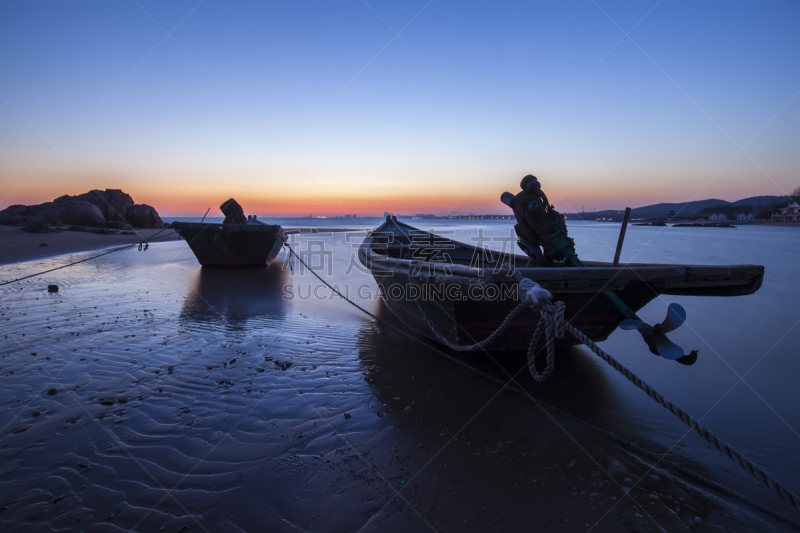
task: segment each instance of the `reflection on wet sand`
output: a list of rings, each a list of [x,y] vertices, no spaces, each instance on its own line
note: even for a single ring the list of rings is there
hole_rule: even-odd
[[[391,453],[386,457],[377,448],[370,457],[384,461],[379,468],[403,488],[404,500],[395,497],[375,519],[375,530],[395,525],[405,500],[438,528],[463,521],[466,530],[564,530],[558,523],[568,529],[593,523],[609,506],[616,505],[615,519],[640,531],[658,530],[657,524],[676,526],[689,511],[677,501],[692,501],[691,518],[703,521],[716,510],[674,481],[654,474],[640,483],[636,500],[666,498],[665,505],[648,505],[646,517],[633,499],[614,504],[625,495],[625,486],[646,472],[647,464],[634,459],[599,434],[574,421],[535,405],[526,397],[503,390],[503,386],[435,352],[440,348],[426,346],[392,328],[373,323],[361,327],[358,344],[359,357],[390,435]],[[592,360],[578,349],[557,351],[560,366],[547,384],[535,384],[528,373],[524,353],[496,354],[504,369],[512,374],[519,370],[518,383],[535,397],[572,412],[596,424],[613,402],[614,394]],[[453,355],[481,372],[502,380],[505,375],[484,353]],[[382,305],[377,313],[381,319],[397,325],[388,309]]]
[[[183,305],[180,315],[181,320],[200,323],[223,323],[230,327],[243,327],[248,320],[262,318],[279,320],[284,317],[286,303],[283,297],[283,288],[288,278],[282,262],[278,261],[268,266],[242,267],[202,267],[198,269]]]
[[[605,415],[615,402],[615,395],[592,355],[576,347],[556,349],[556,370],[546,383],[535,383],[527,368],[527,354],[523,352],[507,352],[489,353],[482,351],[456,353],[410,332],[394,316],[385,305],[379,305],[377,315],[380,319],[409,334],[405,335],[390,326],[375,323],[362,327],[359,345],[360,360],[369,369],[367,379],[385,403],[398,394],[389,391],[403,390],[406,396],[423,399],[427,390],[447,388],[448,405],[462,413],[463,398],[472,394],[463,384],[448,377],[456,369],[464,368],[446,357],[448,355],[483,373],[487,374],[505,383],[514,378],[513,384],[521,387],[535,398],[554,405],[584,419],[605,422]],[[441,411],[442,403],[437,401],[437,409]]]
[[[126,261],[76,265],[58,280],[62,290],[54,297],[33,284],[0,289],[8,330],[0,341],[4,387],[0,388],[0,458],[5,466],[0,484],[0,530],[84,531],[92,529],[190,531],[424,531],[430,526],[439,531],[582,531],[599,520],[598,531],[724,528],[734,532],[744,519],[751,530],[775,530],[755,516],[722,504],[666,475],[648,471],[648,466],[597,433],[565,417],[543,411],[527,399],[435,352],[434,347],[375,323],[338,298],[282,300],[282,289],[290,275],[278,265],[257,269],[200,269],[192,262],[179,262],[152,280],[155,255],[132,253]],[[592,356],[580,350],[559,350],[555,373],[545,385],[531,382],[523,354],[497,354],[501,363],[532,394],[609,430],[608,412],[620,412],[622,389]],[[501,380],[505,373],[479,352],[456,357]],[[381,320],[393,320],[387,310],[375,304]]]

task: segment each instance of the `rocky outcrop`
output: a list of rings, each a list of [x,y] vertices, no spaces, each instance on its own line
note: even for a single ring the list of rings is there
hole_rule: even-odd
[[[163,222],[154,208],[145,204],[135,204],[131,196],[117,189],[106,189],[105,191],[95,190],[76,196],[63,195],[52,202],[29,206],[19,205],[11,206],[0,212],[0,224],[25,226],[33,223],[40,222],[56,225],[63,223],[71,225],[101,227],[114,227],[120,229],[127,229],[128,225],[138,228],[164,228]]]
[[[39,216],[58,219],[67,224],[71,224],[91,226],[98,226],[103,224],[106,220],[100,208],[89,202],[78,200],[72,201],[53,202],[47,207],[39,212]]]
[[[120,230],[129,230],[133,229],[131,225],[125,221],[119,220],[107,220],[101,227],[106,228]]]
[[[145,204],[138,204],[133,206],[132,206],[128,213],[128,221],[133,227],[142,228],[163,228],[164,225],[162,221],[154,208]]]
[[[22,228],[22,230],[31,233],[46,233],[50,232],[50,226],[47,222],[37,221],[28,224]]]
[[[78,201],[91,203],[99,209],[103,217],[108,221],[117,220],[124,221],[128,221],[128,213],[135,205],[131,196],[119,190],[111,189],[106,189],[105,191],[93,190],[83,194],[75,196],[71,196],[65,195],[54,200],[53,204],[67,203]]]

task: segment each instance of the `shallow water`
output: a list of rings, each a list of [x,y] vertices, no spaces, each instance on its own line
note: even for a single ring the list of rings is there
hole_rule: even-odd
[[[471,475],[496,476],[469,490],[470,498],[515,501],[518,477],[536,477],[535,469],[521,473],[508,462],[493,466],[496,458],[540,453],[557,458],[559,443],[530,445],[547,419],[525,400],[505,393],[486,405],[497,392],[497,385],[441,356],[437,348],[377,323],[334,295],[295,261],[290,268],[284,251],[270,268],[201,269],[184,242],[153,244],[148,252],[129,250],[0,288],[2,339],[0,411],[1,503],[0,524],[32,523],[43,529],[80,528],[88,522],[124,529],[149,530],[156,524],[175,531],[204,524],[225,530],[250,530],[266,523],[274,530],[356,530],[363,526],[421,527],[436,516],[438,529],[461,514],[455,485],[424,498],[426,487],[413,486],[409,511],[400,500],[381,510],[417,471],[432,487],[456,468],[453,483]],[[800,493],[800,445],[796,350],[800,337],[796,266],[800,260],[796,228],[629,228],[621,261],[708,264],[756,263],[766,265],[765,285],[755,295],[735,298],[664,297],[653,301],[639,313],[646,321],[660,322],[669,302],[684,305],[689,319],[671,338],[686,349],[700,349],[699,362],[690,368],[650,355],[636,333],[616,331],[602,347],[718,435],[794,491]],[[586,349],[561,350],[552,380],[537,386],[523,371],[519,382],[531,393],[598,426],[660,452],[670,449],[674,459],[785,514],[792,514],[785,505],[721,455]],[[320,268],[317,272],[371,312],[392,323],[372,279],[354,259],[363,231],[298,237],[294,248]],[[569,227],[583,260],[610,260],[616,243],[619,224],[579,223]],[[486,236],[508,236],[510,221],[437,223],[432,227],[467,242],[482,228]],[[1,279],[8,279],[74,260],[74,256],[4,267]],[[470,524],[503,529],[504,512],[470,512]],[[458,356],[484,372],[503,379],[504,373],[480,353]],[[523,354],[500,354],[501,364],[512,374],[524,366]],[[439,518],[435,509],[452,490],[451,513]],[[443,455],[434,455],[461,427],[466,427]],[[61,287],[55,295],[45,291],[50,282]],[[614,464],[609,451],[599,462]]]

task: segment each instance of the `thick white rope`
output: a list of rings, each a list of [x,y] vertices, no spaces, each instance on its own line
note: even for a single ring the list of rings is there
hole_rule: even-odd
[[[552,294],[531,279],[519,276],[518,281],[518,290],[522,301],[532,306],[538,306],[540,302],[550,302],[552,298]]]

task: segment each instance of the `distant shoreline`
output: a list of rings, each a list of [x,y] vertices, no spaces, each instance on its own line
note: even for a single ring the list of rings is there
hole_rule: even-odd
[[[755,222],[754,225],[767,226],[775,226],[796,227],[800,227],[800,222],[778,222],[764,221],[762,222]]]
[[[744,221],[730,220],[724,221],[694,220],[664,221],[660,220],[654,222],[665,222],[666,226],[672,226],[676,224],[694,224],[714,226],[721,223],[733,226],[758,226],[781,227],[800,227],[800,222],[783,222],[761,221]],[[606,224],[621,224],[621,220],[609,220],[605,221],[592,219],[567,219],[567,223],[576,222],[581,222],[590,223],[594,222]],[[651,221],[631,221],[628,225],[649,225]]]
[[[139,243],[143,238],[149,238],[162,230],[152,229],[137,230],[137,235],[100,235],[92,233],[66,231],[62,232],[40,234],[23,232],[20,227],[8,226],[0,226],[0,248],[3,252],[0,256],[0,265],[8,265],[28,261],[45,259],[66,254],[93,251],[122,245]],[[733,226],[748,226],[789,227],[800,228],[800,222],[756,222],[737,223],[737,221],[727,221]],[[179,240],[178,235],[171,234],[159,239],[160,242]],[[599,222],[594,220],[576,220],[580,222]],[[566,222],[577,222],[573,219]],[[41,246],[44,242],[48,246]]]

